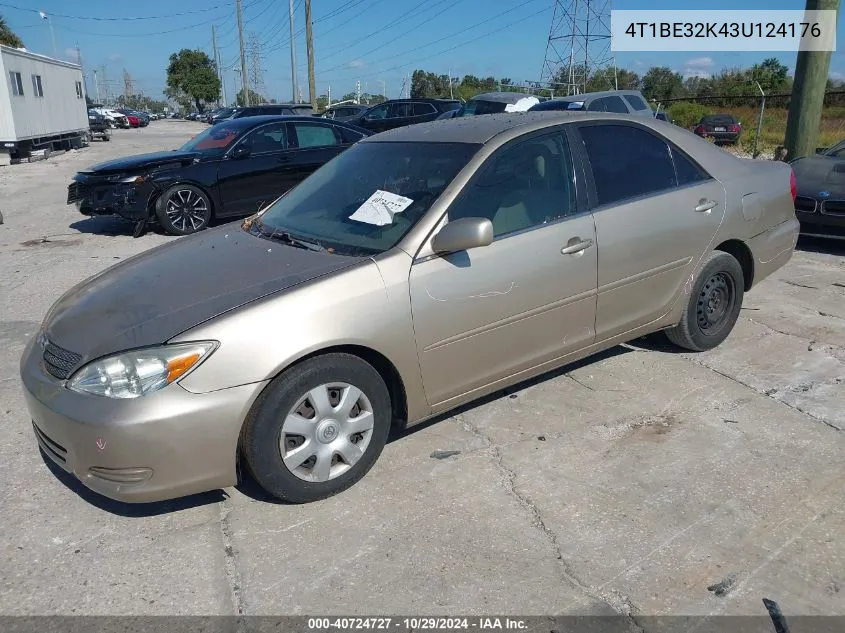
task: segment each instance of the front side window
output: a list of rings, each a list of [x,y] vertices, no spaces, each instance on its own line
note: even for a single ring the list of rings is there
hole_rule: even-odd
[[[242,142],[250,146],[251,154],[255,155],[279,152],[285,150],[289,145],[287,134],[287,124],[284,122],[277,122],[257,128],[251,132]]]
[[[386,104],[374,108],[368,111],[366,115],[366,119],[378,120],[387,118],[388,109],[388,105]]]
[[[80,82],[76,82],[75,84],[76,90],[76,94],[77,98],[83,98],[83,94],[82,83]]]
[[[193,138],[181,147],[181,151],[192,152],[199,152],[208,156],[218,156],[223,154],[230,147],[235,143],[242,133],[242,129],[230,125],[224,122],[208,128]]]
[[[20,73],[13,71],[9,72],[10,77],[12,92],[13,96],[24,96],[22,79]]]
[[[523,230],[555,220],[575,212],[575,194],[571,159],[562,133],[556,133],[520,142],[502,149],[488,161],[474,181],[469,184],[449,210],[449,219],[465,217],[484,217],[490,219],[497,237]]]
[[[507,104],[503,102],[478,100],[470,100],[463,107],[459,116],[463,117],[468,116],[502,113],[504,112]]]
[[[340,144],[340,140],[335,132],[334,127],[329,125],[322,125],[314,123],[293,123],[297,141],[298,148],[321,147]]]
[[[255,221],[246,223],[244,229],[266,237],[284,233],[314,242],[333,252],[352,255],[372,255],[388,250],[397,244],[426,213],[459,172],[479,149],[478,145],[461,143],[367,142],[354,145],[327,163],[271,205]]]
[[[42,87],[41,76],[37,75],[33,75],[31,76],[33,88],[33,92],[36,97],[43,97],[43,91]]]
[[[616,124],[580,126],[579,130],[593,176],[597,196],[596,205],[601,206],[645,195],[658,193],[677,186],[675,171],[668,144],[654,135],[636,127]]]

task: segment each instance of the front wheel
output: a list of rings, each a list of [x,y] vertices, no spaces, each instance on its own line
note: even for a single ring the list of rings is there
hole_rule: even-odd
[[[694,283],[680,323],[676,327],[664,331],[671,342],[683,348],[693,351],[704,351],[714,348],[724,341],[732,330],[738,318],[742,305],[744,286],[744,276],[741,266],[733,256],[721,251],[713,251],[705,262]]]
[[[210,199],[206,193],[197,187],[186,184],[178,184],[170,187],[162,194],[156,202],[156,215],[164,230],[171,235],[187,235],[205,229],[208,225],[212,216],[212,207]]]
[[[240,449],[245,462],[254,479],[267,493],[281,500],[296,503],[310,502],[331,496],[351,486],[363,477],[377,460],[386,442],[391,423],[392,411],[390,396],[384,381],[373,367],[354,355],[336,353],[311,358],[291,368],[272,381],[255,405],[242,431]]]

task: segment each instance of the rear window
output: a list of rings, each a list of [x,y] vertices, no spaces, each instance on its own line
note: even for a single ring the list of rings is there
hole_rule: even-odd
[[[542,111],[565,110],[585,110],[583,102],[572,101],[561,99],[554,99],[548,101],[542,102],[531,107],[529,111]]]
[[[738,122],[735,117],[731,115],[725,114],[721,114],[719,115],[713,115],[707,116],[702,119],[702,123],[712,125],[717,125],[734,124]]]
[[[418,102],[413,104],[413,116],[421,116],[433,114],[437,111],[432,104],[428,103],[420,103]]]
[[[605,108],[605,111],[609,112],[622,113],[628,113],[628,109],[623,101],[620,97],[616,96],[611,96],[603,99]]]
[[[648,109],[648,105],[642,98],[637,95],[629,94],[625,94],[627,95],[622,95],[624,99],[634,110],[639,111],[643,110]]]
[[[497,102],[478,100],[471,100],[466,103],[460,116],[470,116],[490,114],[503,113],[507,104],[503,102]]]

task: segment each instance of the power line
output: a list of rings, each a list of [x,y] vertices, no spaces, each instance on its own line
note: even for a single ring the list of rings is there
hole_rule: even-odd
[[[520,4],[505,11],[437,39],[424,44],[415,46],[412,50],[394,54],[375,60],[371,63],[376,64],[380,62],[394,59],[397,57],[422,49],[463,34],[515,11],[539,0],[526,0]],[[348,64],[341,64],[334,67],[321,71],[322,74],[334,71],[342,68],[345,69]],[[490,34],[498,32],[508,27],[506,26],[490,33]],[[537,14],[532,14],[530,17],[549,10],[550,7],[541,11]],[[379,74],[386,71],[379,71],[372,74]],[[404,66],[398,66],[399,69]],[[522,21],[529,18],[525,18]],[[432,56],[440,54],[438,53]]]
[[[201,9],[181,12],[161,15],[149,16],[115,17],[89,16],[77,16],[62,14],[51,12],[46,12],[49,16],[67,19],[99,21],[134,21],[143,20],[166,19],[209,12],[220,8],[231,7],[233,3],[229,2],[227,3]],[[38,14],[41,11],[27,7],[22,7],[4,2],[0,2],[0,6]]]
[[[512,26],[523,22],[548,12],[553,7],[547,7],[539,11],[528,15],[503,26],[483,34],[477,37],[424,57],[418,58],[413,61],[365,74],[357,75],[359,77],[367,77],[379,75],[396,70],[448,53],[512,27]],[[432,44],[430,43],[385,59],[392,59],[398,56],[414,52],[419,49]],[[473,28],[479,25],[475,25],[462,30],[464,32]],[[520,7],[537,0],[529,0]],[[459,34],[458,33],[442,38],[440,40]]]
[[[123,38],[134,37],[148,37],[161,35],[185,31],[208,25],[223,19],[222,15],[214,18],[200,22],[196,22],[187,26],[162,31],[142,33],[102,33],[79,30],[57,25],[56,28],[65,31],[74,33],[100,37],[119,37]]]

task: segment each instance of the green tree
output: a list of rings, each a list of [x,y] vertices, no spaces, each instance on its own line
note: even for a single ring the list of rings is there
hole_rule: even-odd
[[[249,101],[250,105],[255,105],[265,103],[267,102],[263,96],[256,92],[248,88]],[[237,105],[241,106],[246,105],[243,96],[243,88],[237,93],[235,101]]]
[[[767,58],[762,63],[753,65],[750,70],[750,80],[759,82],[763,90],[768,94],[786,92],[790,87],[790,83],[788,75],[788,68],[779,62],[777,58]]]
[[[645,97],[650,100],[656,100],[660,102],[683,96],[684,89],[683,78],[680,73],[674,71],[668,67],[652,67],[642,79],[642,91]]]
[[[203,103],[210,103],[218,100],[220,96],[220,82],[213,62],[207,54],[200,50],[182,49],[177,53],[171,54],[167,71],[167,87],[165,94],[183,105],[189,105],[192,101],[198,111],[203,110]]]
[[[12,31],[11,30],[6,23],[4,18],[0,15],[0,44],[16,48],[23,48],[24,44],[17,34]]]

